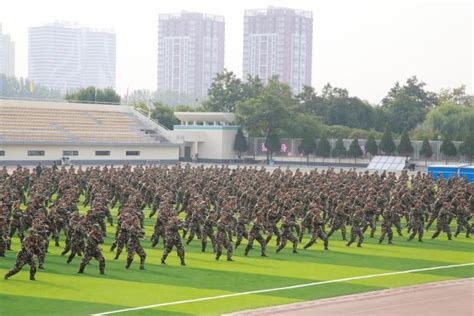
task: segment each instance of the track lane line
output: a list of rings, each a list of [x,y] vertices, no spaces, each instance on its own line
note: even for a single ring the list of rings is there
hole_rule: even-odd
[[[229,294],[192,299],[156,304],[138,307],[129,308],[111,311],[93,314],[91,316],[99,316],[148,309],[190,303],[234,297],[257,294],[286,290],[301,288],[305,287],[344,282],[356,280],[366,279],[396,275],[414,273],[435,270],[447,269],[470,266],[474,266],[474,262],[469,263],[459,264],[453,265],[441,266],[408,270],[383,273],[351,277],[346,278],[322,281],[302,284],[284,287],[249,291]]]

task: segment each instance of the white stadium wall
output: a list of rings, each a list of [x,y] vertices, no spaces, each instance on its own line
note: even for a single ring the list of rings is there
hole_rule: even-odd
[[[64,157],[68,157],[72,163],[77,162],[83,164],[87,163],[100,162],[106,163],[108,161],[113,162],[122,161],[122,163],[131,162],[173,162],[178,161],[179,153],[179,146],[161,146],[157,147],[133,146],[72,146],[50,145],[0,145],[0,150],[3,154],[0,158],[0,165],[2,162],[17,162],[26,163],[29,161],[34,162],[43,161],[47,162],[58,161]],[[28,155],[28,151],[44,151],[44,156],[32,156]],[[101,151],[110,152],[110,155],[104,156],[100,155],[96,155],[96,151]],[[77,155],[64,155],[64,151],[77,151]],[[132,152],[139,152],[139,155],[127,155],[127,151]]]

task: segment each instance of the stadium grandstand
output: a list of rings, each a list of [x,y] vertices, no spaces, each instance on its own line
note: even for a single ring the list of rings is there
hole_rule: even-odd
[[[179,146],[173,133],[158,123],[129,107],[116,105],[72,103],[60,102],[20,100],[0,99],[0,161],[2,165],[29,164],[61,162],[70,162],[76,164],[118,164],[132,162],[137,164],[152,163],[173,163],[179,160]]]

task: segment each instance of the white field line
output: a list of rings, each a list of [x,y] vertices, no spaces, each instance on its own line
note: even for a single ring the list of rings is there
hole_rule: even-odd
[[[468,263],[434,267],[391,272],[359,276],[330,280],[308,283],[284,287],[275,288],[258,290],[214,296],[185,300],[163,303],[117,310],[93,314],[93,316],[98,316],[148,309],[152,308],[183,304],[204,301],[221,299],[240,296],[265,293],[306,287],[313,286],[336,283],[340,283],[349,281],[396,275],[421,272],[435,270],[455,268],[469,266],[473,266],[474,262]]]

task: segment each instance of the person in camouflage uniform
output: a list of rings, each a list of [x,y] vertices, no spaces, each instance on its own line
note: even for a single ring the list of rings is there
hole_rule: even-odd
[[[15,201],[12,206],[12,219],[10,225],[10,240],[18,230],[18,236],[21,242],[24,238],[25,225],[24,220],[24,215],[20,207],[20,203],[19,201]],[[10,242],[8,246],[9,251],[10,249]]]
[[[347,242],[347,246],[350,246],[358,237],[359,239],[357,246],[358,247],[362,247],[362,244],[364,240],[364,236],[362,230],[364,224],[365,218],[365,214],[361,207],[360,206],[356,206],[355,208],[355,212],[352,217],[351,220],[351,237],[348,243]]]
[[[80,220],[73,224],[70,228],[70,232],[71,236],[69,245],[71,252],[68,257],[67,261],[68,265],[73,260],[76,255],[82,255],[85,247],[86,229],[83,222]],[[68,250],[62,252],[65,254]]]
[[[35,254],[39,251],[39,246],[37,243],[37,238],[31,235],[30,235],[24,239],[21,250],[18,252],[15,265],[4,277],[5,280],[19,272],[23,267],[24,265],[28,264],[30,267],[30,280],[35,280],[36,269],[36,265],[34,259]]]
[[[257,214],[257,217],[252,226],[249,232],[249,235],[247,247],[246,247],[244,255],[247,256],[250,250],[253,249],[253,244],[254,240],[257,240],[261,247],[261,255],[262,257],[266,257],[266,240],[262,237],[261,233],[263,233],[265,229],[264,222],[264,214],[260,212],[260,213]]]
[[[332,222],[330,230],[328,234],[328,238],[336,231],[340,229],[342,234],[342,239],[346,241],[346,229],[345,225],[347,220],[349,219],[349,215],[346,213],[347,203],[345,203],[340,200],[338,202],[338,206],[335,208],[334,213],[332,218]]]
[[[459,207],[457,209],[456,214],[457,228],[454,236],[457,237],[461,232],[464,227],[466,230],[466,238],[469,238],[471,233],[473,229],[471,224],[469,223],[469,219],[472,215],[471,211],[470,211],[466,201],[463,199],[460,203]]]
[[[429,229],[434,222],[438,216],[439,212],[443,205],[443,204],[446,200],[446,198],[443,192],[438,193],[438,197],[431,208],[431,212],[430,217],[428,220],[428,223],[426,227],[426,230],[430,230]]]
[[[7,250],[10,239],[10,236],[7,223],[6,217],[1,216],[3,217],[0,217],[0,257],[5,257],[5,251]]]
[[[163,206],[161,207],[156,220],[154,228],[154,231],[151,238],[151,244],[153,248],[158,244],[160,237],[165,241],[165,231],[166,223],[168,222],[168,218],[172,211],[171,210],[171,206],[168,204],[162,203]]]
[[[449,223],[451,219],[455,214],[451,211],[452,205],[448,202],[444,202],[442,207],[439,212],[437,220],[437,225],[436,230],[432,236],[431,238],[434,239],[438,237],[441,232],[446,232],[448,237],[448,240],[452,240],[452,234],[449,225]]]
[[[176,247],[178,257],[180,258],[181,264],[183,266],[185,266],[185,253],[184,249],[179,232],[179,230],[182,226],[175,214],[172,214],[169,218],[166,228],[166,235],[165,246],[161,261],[162,264],[166,264],[166,259],[169,253],[172,251],[173,247]]]
[[[395,202],[394,206],[391,209],[392,214],[391,215],[391,221],[393,226],[395,226],[398,234],[401,238],[403,236],[402,232],[401,223],[401,217],[402,219],[404,213],[403,210],[404,210],[401,202]]]
[[[388,207],[390,208],[385,209],[382,214],[383,219],[382,224],[381,231],[381,235],[379,239],[379,244],[380,244],[384,241],[386,234],[388,237],[388,244],[393,244],[392,239],[393,241],[392,221],[392,216],[393,212],[391,210],[391,206]]]
[[[410,241],[414,239],[417,234],[418,234],[418,239],[421,243],[422,241],[424,230],[424,221],[425,217],[428,213],[427,207],[423,207],[423,203],[421,201],[417,201],[415,204],[414,208],[411,209],[410,216],[409,216],[411,223],[411,228],[412,232],[407,240]]]
[[[243,239],[244,238],[248,240],[249,236],[245,225],[249,223],[249,220],[245,213],[247,211],[243,208],[241,208],[239,212],[239,217],[237,221],[235,230],[236,232],[236,240],[235,249],[237,249],[241,243]]]
[[[314,207],[308,211],[312,214],[311,227],[311,238],[309,242],[304,246],[304,249],[307,249],[313,245],[316,241],[318,237],[322,239],[324,243],[324,249],[328,251],[328,238],[324,232],[324,221],[321,217],[321,215],[322,211],[318,208],[317,207]]]
[[[370,238],[374,238],[374,235],[376,231],[376,223],[378,215],[378,213],[376,209],[374,201],[370,201],[363,210],[365,219],[364,222],[365,222],[362,231],[363,234],[370,227],[371,229],[370,234]]]
[[[215,260],[216,258],[217,262],[222,254],[222,248],[225,247],[227,251],[227,261],[233,261],[232,257],[233,253],[233,248],[228,236],[228,227],[230,219],[230,215],[227,213],[223,213],[219,219],[216,224],[217,226],[216,245],[215,247],[216,251],[216,255]]]
[[[214,253],[216,252],[216,238],[214,234],[214,226],[216,225],[217,213],[218,212],[211,212],[207,217],[204,223],[202,231],[201,246],[201,251],[204,252],[206,251],[207,241],[208,237],[211,241],[211,242]]]
[[[84,256],[81,261],[80,266],[78,273],[83,274],[86,266],[91,260],[94,257],[99,263],[99,270],[102,275],[105,273],[105,260],[100,249],[99,244],[103,242],[102,234],[102,230],[98,224],[94,224],[90,232],[88,233],[84,251]]]
[[[126,269],[129,269],[134,257],[136,252],[140,258],[140,269],[144,271],[144,265],[146,257],[146,253],[140,243],[140,238],[144,238],[145,234],[144,230],[140,226],[138,218],[135,219],[129,230],[129,236],[126,249],[128,254],[127,258]]]
[[[271,240],[274,233],[277,237],[276,243],[277,245],[280,243],[281,239],[281,234],[277,226],[277,223],[280,219],[280,215],[277,204],[273,204],[267,214],[266,219],[266,226],[268,234],[266,240],[266,244],[268,244]]]
[[[286,245],[289,239],[293,244],[293,253],[297,253],[297,249],[299,241],[292,233],[291,229],[295,224],[295,222],[288,216],[283,216],[281,220],[282,220],[281,228],[282,230],[281,236],[282,235],[280,244],[276,250],[277,253],[281,251]]]
[[[204,221],[204,211],[202,203],[198,206],[196,202],[196,207],[192,213],[189,224],[189,236],[185,244],[189,244],[193,240],[196,235],[198,239],[201,239],[201,227]]]

